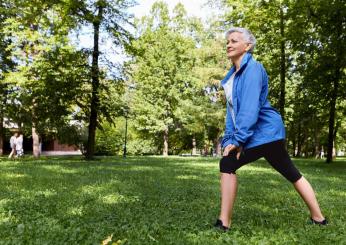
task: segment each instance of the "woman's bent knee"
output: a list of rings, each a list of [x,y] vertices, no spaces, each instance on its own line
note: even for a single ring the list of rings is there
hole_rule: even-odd
[[[237,161],[236,157],[232,154],[228,156],[224,156],[220,161],[219,168],[220,166],[220,172],[222,173],[235,174],[236,170],[238,169],[237,165]]]

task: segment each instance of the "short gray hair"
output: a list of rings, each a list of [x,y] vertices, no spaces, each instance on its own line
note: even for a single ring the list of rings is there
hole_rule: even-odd
[[[226,33],[226,37],[227,39],[229,35],[234,32],[242,33],[245,41],[251,44],[251,47],[249,51],[248,52],[252,53],[255,47],[256,43],[256,39],[253,34],[252,34],[250,30],[244,28],[238,27],[231,27]]]

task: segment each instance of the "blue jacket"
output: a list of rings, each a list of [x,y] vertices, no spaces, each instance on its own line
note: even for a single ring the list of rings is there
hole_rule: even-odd
[[[231,116],[231,111],[229,103],[227,103],[226,124],[224,136],[221,144],[223,149],[230,144],[241,146],[246,149],[285,138],[285,128],[281,117],[277,110],[273,108],[267,98],[268,92],[268,77],[263,65],[253,59],[251,53],[246,53],[242,59],[240,68],[234,77],[232,99],[235,118],[235,126]],[[234,65],[220,83],[223,87],[235,71]]]

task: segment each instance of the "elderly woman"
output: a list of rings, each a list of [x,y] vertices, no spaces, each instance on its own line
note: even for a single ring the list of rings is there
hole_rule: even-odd
[[[226,124],[224,137],[222,141],[223,157],[220,161],[221,183],[221,211],[215,227],[225,231],[227,231],[231,226],[233,206],[236,198],[237,188],[237,181],[236,170],[242,166],[263,157],[268,161],[270,165],[288,180],[290,181],[303,199],[308,207],[311,215],[310,219],[313,224],[327,225],[327,221],[322,214],[315,196],[313,189],[309,183],[301,174],[293,164],[285,148],[285,131],[283,122],[280,115],[270,104],[267,98],[268,92],[268,78],[263,65],[256,61],[252,56],[256,41],[255,38],[249,30],[242,28],[232,28],[226,33],[227,43],[227,55],[233,64],[231,69],[221,83],[225,91],[227,101]]]

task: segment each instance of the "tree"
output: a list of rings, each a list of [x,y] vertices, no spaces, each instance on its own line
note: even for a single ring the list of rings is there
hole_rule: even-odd
[[[6,105],[7,105],[7,95],[10,88],[9,84],[4,82],[5,73],[13,70],[15,65],[13,61],[10,59],[11,53],[8,48],[11,44],[11,40],[5,35],[3,30],[4,26],[0,24],[0,102],[0,156],[3,155],[4,137],[4,132],[3,123],[5,115],[7,114],[9,109]],[[0,22],[3,23],[10,15],[9,6],[4,2],[0,2]]]
[[[7,100],[11,106],[17,108],[8,116],[14,121],[27,127],[31,125],[33,141],[33,153],[35,157],[39,157],[39,135],[46,131],[53,130],[69,123],[71,119],[71,115],[75,109],[72,102],[79,96],[84,94],[80,90],[86,76],[85,69],[87,67],[86,58],[83,53],[76,51],[69,43],[68,35],[71,27],[70,22],[65,20],[66,14],[64,6],[48,1],[25,2],[7,1],[11,15],[5,19],[4,34],[11,42],[8,48],[12,53],[8,58],[16,62],[16,68],[12,71],[5,74],[4,81],[11,86]]]
[[[221,33],[217,25],[212,21],[210,21],[211,24],[200,31],[200,34],[198,47],[195,52],[197,59],[193,72],[196,79],[194,93],[194,95],[191,99],[195,108],[191,109],[191,114],[186,114],[188,119],[190,119],[190,123],[186,123],[185,127],[194,129],[195,130],[200,128],[204,133],[204,139],[205,143],[204,148],[205,153],[209,152],[210,145],[210,141],[217,154],[221,154],[221,143],[220,138],[224,128],[225,114],[225,102],[223,90],[220,86],[220,82],[228,71],[231,64],[228,60],[225,54],[225,41],[223,33]],[[201,125],[197,127],[193,124]]]
[[[86,149],[86,155],[87,159],[93,158],[95,147],[95,133],[101,119],[100,114],[102,113],[108,115],[105,111],[101,112],[100,99],[101,88],[100,87],[100,79],[102,78],[99,65],[100,51],[99,52],[100,38],[100,34],[108,34],[113,40],[115,45],[126,45],[131,37],[130,32],[126,29],[128,25],[131,25],[130,18],[131,17],[126,11],[127,8],[134,5],[134,0],[128,0],[111,1],[103,0],[91,1],[79,0],[72,0],[70,6],[70,12],[80,26],[85,24],[89,24],[92,26],[93,34],[93,41],[91,75],[92,84],[91,97],[89,108],[89,115],[88,138]]]
[[[337,133],[336,120],[337,110],[337,105],[341,102],[337,101],[345,98],[345,71],[346,63],[345,50],[346,46],[345,33],[345,21],[346,7],[342,1],[325,2],[317,0],[312,2],[302,1],[295,3],[294,7],[296,11],[294,17],[296,21],[291,24],[296,28],[299,23],[310,23],[304,28],[296,29],[297,33],[295,41],[295,45],[300,49],[299,58],[302,62],[301,70],[307,78],[306,85],[323,104],[328,105],[328,112],[329,116],[328,123],[328,139],[327,162],[332,162],[334,143]]]
[[[178,4],[173,11],[173,17],[170,17],[167,5],[162,2],[156,2],[152,7],[150,16],[142,18],[137,25],[139,31],[137,39],[132,42],[133,50],[128,50],[133,56],[131,77],[135,84],[136,92],[135,92],[133,108],[138,125],[138,129],[147,133],[153,136],[158,136],[163,139],[163,155],[167,157],[169,148],[168,141],[170,131],[174,129],[177,122],[177,111],[181,102],[190,97],[193,80],[191,72],[194,65],[194,59],[192,53],[195,47],[195,43],[193,39],[188,36],[188,30],[185,25],[186,21],[186,13],[182,5]]]

